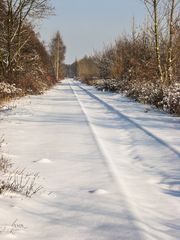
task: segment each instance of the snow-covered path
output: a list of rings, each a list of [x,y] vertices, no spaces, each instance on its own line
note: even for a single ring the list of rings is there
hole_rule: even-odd
[[[20,240],[56,240],[60,239],[65,240],[105,240],[180,240],[180,234],[180,140],[180,128],[179,119],[153,110],[144,114],[144,106],[133,102],[119,95],[98,92],[91,87],[80,84],[69,79],[42,96],[36,96],[18,101],[17,107],[11,111],[1,113],[1,121],[0,130],[4,135],[8,145],[3,147],[6,154],[21,168],[26,167],[28,171],[39,172],[40,176],[39,182],[44,186],[44,191],[31,199],[23,198],[16,196],[12,198],[1,196],[0,201],[0,240],[12,238]],[[11,228],[16,233],[9,233]],[[16,220],[16,224],[11,224]]]

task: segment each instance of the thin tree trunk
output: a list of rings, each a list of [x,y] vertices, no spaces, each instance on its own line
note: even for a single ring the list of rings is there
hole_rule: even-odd
[[[57,40],[57,53],[56,66],[56,77],[58,81],[59,79],[59,59],[60,61],[59,56],[60,43],[58,38]]]
[[[168,53],[168,70],[167,68],[168,72],[168,82],[170,83],[172,82],[173,74],[173,65],[172,67],[173,62],[172,58],[173,58],[172,54],[173,48],[173,19],[175,7],[175,0],[171,0],[170,19],[169,17],[169,36]]]
[[[11,78],[12,76],[11,77],[12,69],[12,53],[11,55],[12,47],[11,40],[12,24],[12,3],[10,2],[8,7],[7,18],[7,24],[6,22],[7,26],[7,54],[8,52],[7,59],[6,73],[6,77]],[[8,81],[11,81],[11,79],[8,79]]]
[[[163,74],[161,64],[160,48],[159,39],[158,23],[158,17],[157,8],[158,4],[157,0],[153,0],[154,14],[154,28],[155,44],[156,58],[158,69],[158,71],[161,82],[163,81]]]

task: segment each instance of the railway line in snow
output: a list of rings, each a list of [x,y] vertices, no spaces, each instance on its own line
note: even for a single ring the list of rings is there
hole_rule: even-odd
[[[135,103],[119,94],[104,93],[98,91],[92,87],[76,82],[71,79],[66,79],[43,95],[26,97],[18,100],[15,108],[1,112],[2,118],[0,128],[8,144],[3,146],[4,156],[9,156],[12,162],[19,166],[39,174],[38,183],[46,188],[33,199],[9,198],[1,196],[0,225],[10,227],[14,219],[19,219],[27,228],[23,232],[18,231],[15,236],[19,240],[43,239],[50,240],[58,238],[72,240],[77,239],[90,240],[126,240],[180,240],[180,234],[180,179],[179,175],[180,169],[180,159],[179,155],[180,131],[179,119],[152,109],[148,113],[144,113],[144,105]],[[8,232],[3,232],[0,238],[4,240],[9,239]]]
[[[85,88],[77,83],[74,84],[79,87],[81,89],[87,94],[91,97],[96,100],[100,103],[106,108],[110,111],[114,112],[117,115],[121,118],[122,118],[127,121],[135,127],[141,130],[150,137],[158,143],[156,144],[159,144],[170,150],[172,153],[176,155],[180,158],[180,152],[178,151],[169,144],[159,137],[154,134],[148,130],[144,128],[136,122],[126,115],[122,113],[115,107],[106,102],[102,99]]]
[[[127,130],[125,134],[124,132],[124,136],[127,135],[127,143],[131,149],[133,153],[133,158],[141,162],[142,166],[144,166],[146,170],[150,171],[155,169],[164,178],[178,177],[178,172],[180,171],[180,167],[178,159],[180,159],[180,155],[179,151],[162,139],[149,131],[129,117],[123,113],[115,107],[104,100],[96,94],[93,93],[86,88],[81,84],[74,82],[70,81],[69,84],[75,95],[93,131],[93,133],[96,139],[99,139],[98,135],[98,131],[96,131],[96,122],[93,122],[93,115],[92,119],[88,111],[88,105],[84,103],[86,103],[89,99],[92,105],[96,106],[98,104],[107,113],[112,115],[116,123],[117,129],[116,129],[117,141],[118,142],[120,134],[120,130],[118,134],[117,130],[121,126],[123,130]],[[111,122],[108,122],[108,118],[107,121],[104,113],[104,119],[98,118],[102,121],[106,122],[107,125],[111,126]],[[157,170],[156,167],[157,166],[163,162],[163,166]],[[106,148],[103,146],[103,142],[99,144],[101,149]],[[159,157],[159,152],[162,152],[161,157]],[[169,171],[170,167],[173,171],[170,173]],[[173,169],[171,168],[173,160]],[[151,156],[150,162],[149,160],[149,156]],[[154,158],[154,161],[151,159]]]
[[[96,90],[93,90],[80,83],[68,80],[70,87],[75,95],[91,129],[98,146],[104,157],[107,166],[113,177],[119,186],[119,193],[124,195],[129,209],[132,214],[137,220],[136,222],[142,233],[146,233],[142,239],[152,239],[155,235],[155,239],[174,239],[171,235],[156,230],[162,228],[161,222],[172,217],[171,212],[177,204],[177,198],[180,194],[179,178],[180,164],[180,153],[171,145],[157,136],[123,113],[114,106],[103,99]],[[155,219],[159,219],[156,222],[157,229],[152,229]],[[175,238],[176,240],[176,231],[174,231]],[[177,209],[180,215],[180,208]],[[166,206],[171,206],[171,210]]]

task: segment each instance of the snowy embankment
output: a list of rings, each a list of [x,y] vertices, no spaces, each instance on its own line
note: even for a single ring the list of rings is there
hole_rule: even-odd
[[[31,198],[26,198],[19,194],[0,196],[0,240],[14,238],[20,240],[55,240],[59,239],[98,240],[104,239],[111,240],[176,240],[180,239],[180,179],[179,175],[180,167],[180,118],[173,117],[155,110],[134,102],[117,94],[111,94],[96,91],[93,87],[86,86],[68,79],[42,96],[36,96],[19,100],[16,108],[1,112],[1,121],[0,130],[8,144],[3,146],[4,151],[19,169],[25,168],[30,172],[39,172],[38,184],[45,188]]]

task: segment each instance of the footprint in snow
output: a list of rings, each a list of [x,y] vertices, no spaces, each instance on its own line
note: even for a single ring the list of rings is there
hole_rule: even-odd
[[[96,189],[92,190],[87,191],[91,194],[99,195],[103,195],[108,194],[108,191],[107,191],[103,189]]]
[[[50,164],[52,163],[52,160],[45,158],[42,159],[37,161],[33,161],[36,163]]]

